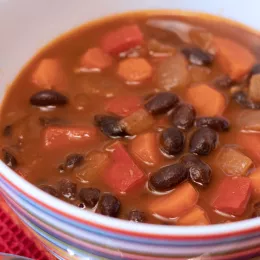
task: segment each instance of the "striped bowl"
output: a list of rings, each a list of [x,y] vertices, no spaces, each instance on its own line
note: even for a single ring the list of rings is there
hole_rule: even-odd
[[[22,221],[53,255],[60,259],[137,259],[141,260],[164,259],[249,259],[260,254],[260,218],[233,223],[200,227],[179,227],[132,223],[122,220],[110,218],[87,211],[83,211],[57,199],[43,192],[20,177],[0,161],[0,190],[5,200]],[[213,14],[219,14],[237,20],[257,29],[260,25],[258,12],[260,5],[259,0],[238,1],[234,0],[220,0],[212,2],[207,0],[168,0],[133,0],[129,1],[115,0],[105,1],[101,0],[89,1],[82,0],[72,1],[57,0],[47,1],[26,0],[20,1],[8,0],[0,0],[0,36],[6,36],[1,38],[0,45],[0,97],[3,98],[6,91],[6,87],[14,79],[21,68],[38,50],[58,35],[92,19],[117,12],[144,9],[172,8],[207,12]]]

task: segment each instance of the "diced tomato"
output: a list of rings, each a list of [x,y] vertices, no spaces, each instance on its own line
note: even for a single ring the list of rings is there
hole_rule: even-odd
[[[197,206],[195,206],[192,210],[187,213],[179,218],[177,222],[177,225],[209,225],[210,223],[209,219],[206,212],[201,208]]]
[[[127,116],[131,114],[137,110],[141,107],[141,99],[137,96],[131,95],[127,95],[129,96],[119,96],[109,99],[105,107],[106,111],[123,117]]]
[[[138,135],[131,143],[130,148],[133,155],[135,157],[142,162],[149,165],[157,165],[160,159],[159,145],[158,145],[156,133],[151,132],[140,135]]]
[[[110,187],[117,193],[122,193],[126,192],[142,183],[147,179],[143,171],[137,166],[124,147],[120,142],[117,142],[108,148],[112,151],[111,155],[112,163],[104,173],[104,180],[106,184]]]
[[[72,144],[74,145],[76,144],[83,145],[87,144],[95,139],[96,139],[97,134],[97,130],[93,127],[61,127],[51,126],[53,127],[49,127],[44,130],[43,135],[44,147],[50,149],[60,148],[65,147]]]
[[[217,58],[224,71],[229,75],[232,80],[240,80],[243,76],[247,74],[254,64],[255,62],[255,58],[253,55],[248,49],[237,42],[231,40],[226,38],[216,37],[214,39],[214,43],[216,47],[217,51]]]
[[[32,75],[32,82],[36,85],[41,88],[48,89],[63,90],[67,88],[68,86],[67,78],[60,62],[58,59],[44,59],[39,62],[39,63]]]
[[[187,96],[187,101],[193,105],[200,116],[212,116],[221,115],[225,109],[226,105],[225,97],[218,91],[209,86],[205,84],[201,84],[190,88],[187,91],[186,98]]]
[[[152,202],[148,207],[149,207],[149,211],[153,214],[157,214],[164,217],[171,218],[179,217],[189,210],[195,206],[198,200],[199,196],[199,194],[189,182],[185,182],[177,187],[174,191],[169,194],[162,196],[159,197]]]
[[[89,69],[100,69],[100,70],[104,69],[108,67],[112,64],[112,59],[109,54],[105,53],[102,49],[98,48],[89,48],[86,53],[82,56],[81,61],[81,66],[82,66]]]
[[[260,193],[260,168],[258,168],[254,170],[249,176],[250,179],[252,183],[253,191],[253,195],[258,197],[259,199]]]
[[[237,136],[237,143],[241,145],[248,153],[252,159],[254,159],[259,165],[260,161],[260,134],[246,133],[239,133]]]
[[[118,54],[127,50],[135,47],[142,44],[144,40],[143,34],[142,33],[137,25],[127,25],[119,28],[104,35],[104,36],[101,41],[101,45],[103,50],[108,53],[114,54]]]
[[[212,203],[213,208],[222,212],[232,215],[239,216],[243,214],[246,208],[252,192],[252,187],[251,180],[246,177],[226,177],[219,187],[215,198]]]

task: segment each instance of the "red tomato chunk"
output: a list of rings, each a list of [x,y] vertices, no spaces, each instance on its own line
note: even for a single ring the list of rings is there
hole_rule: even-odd
[[[213,208],[222,212],[232,215],[239,216],[243,214],[246,208],[252,192],[252,188],[251,181],[249,178],[243,177],[237,177],[229,178],[231,177],[226,177],[219,187],[216,195],[215,199],[212,204]]]
[[[132,48],[142,44],[144,40],[143,35],[138,26],[136,25],[127,25],[121,27],[116,30],[109,32],[102,38],[101,45],[103,50],[108,53],[114,54],[118,54]]]
[[[120,142],[116,142],[110,147],[108,148],[112,150],[112,154],[111,156],[112,162],[110,166],[104,173],[104,179],[105,183],[113,189],[117,193],[122,193],[126,192],[142,183],[147,179],[143,171],[137,166],[124,147]]]
[[[97,132],[95,128],[93,127],[84,127],[86,128],[80,127],[49,127],[43,132],[44,147],[49,148],[47,149],[52,149],[64,147],[68,145],[77,145],[75,144],[83,145],[87,144],[97,137]]]
[[[112,98],[107,102],[106,107],[106,111],[117,115],[120,116],[125,117],[129,115],[138,110],[141,106],[141,99],[137,96],[130,95],[128,96],[119,96]]]

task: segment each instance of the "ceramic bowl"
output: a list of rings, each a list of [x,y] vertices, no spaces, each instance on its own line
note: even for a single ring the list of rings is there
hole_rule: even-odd
[[[260,218],[252,219],[229,224],[224,224],[201,227],[181,227],[131,223],[126,221],[106,217],[86,211],[81,210],[46,194],[20,177],[2,163],[0,161],[0,186],[1,192],[7,202],[25,225],[39,238],[49,251],[60,259],[138,259],[143,260],[162,259],[247,259],[260,253]],[[0,0],[0,96],[2,100],[8,86],[14,79],[25,64],[44,46],[58,36],[82,24],[94,19],[120,12],[145,9],[176,9],[200,12],[205,12],[226,17],[248,25],[256,30],[260,28],[260,21],[259,14],[260,0],[220,0],[216,1],[202,0],[133,0],[129,1],[121,0],[87,0],[68,1],[60,0],[45,1],[25,0],[21,1],[9,0]]]

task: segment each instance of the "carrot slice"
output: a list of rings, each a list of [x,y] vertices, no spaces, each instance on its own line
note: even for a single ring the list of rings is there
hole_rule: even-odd
[[[152,75],[152,67],[145,59],[141,58],[130,58],[124,60],[120,62],[117,73],[122,78],[127,82],[132,84],[141,82],[151,77]]]
[[[123,193],[128,191],[136,187],[145,181],[146,177],[142,170],[138,167],[120,142],[117,142],[108,148],[112,151],[111,157],[112,161],[113,161],[104,174],[104,180],[106,184],[110,187],[117,193]]]
[[[179,217],[196,205],[199,195],[198,193],[193,187],[190,183],[186,182],[177,187],[177,189],[172,192],[171,193],[158,198],[151,202],[149,206],[149,211],[153,214],[157,214],[164,217],[171,218]]]
[[[109,112],[115,114],[119,116],[125,117],[129,115],[138,110],[141,106],[141,98],[140,98],[137,96],[131,95],[127,95],[129,96],[118,96],[110,99],[107,103],[105,108],[107,112]]]
[[[48,127],[44,130],[43,135],[44,147],[50,149],[60,148],[71,145],[85,145],[96,139],[97,134],[97,130],[93,127],[60,127],[56,126],[58,127],[51,126],[53,127]]]
[[[157,138],[156,133],[150,132],[140,135],[139,135],[131,142],[130,147],[131,152],[135,158],[139,160],[143,163],[150,165],[155,165],[159,163],[160,158],[160,154],[158,146]]]
[[[258,168],[254,170],[249,176],[250,179],[252,184],[253,192],[253,196],[258,197],[259,199],[260,193],[260,168]]]
[[[251,134],[245,133],[239,133],[236,139],[238,144],[239,144],[247,151],[251,158],[255,160],[255,162],[259,164],[260,160],[260,134],[255,134],[249,133]]]
[[[213,208],[222,212],[233,215],[238,216],[242,215],[244,212],[246,208],[252,192],[252,188],[251,181],[249,178],[245,177],[237,177],[229,178],[231,177],[226,177],[219,187],[215,198],[212,203]]]
[[[201,84],[203,85],[199,85],[189,88],[187,91],[186,97],[188,102],[192,104],[195,108],[197,112],[200,116],[212,116],[221,115],[225,109],[226,103],[225,98],[221,93],[216,90],[205,84]]]
[[[81,59],[81,66],[82,66],[89,69],[100,69],[100,70],[104,69],[108,67],[112,64],[112,59],[109,54],[105,53],[102,49],[98,48],[90,48],[90,50],[89,48],[85,54],[84,53]]]
[[[46,89],[51,89],[53,88],[59,90],[63,90],[67,88],[67,80],[66,76],[58,59],[42,59],[36,68],[32,75],[32,82],[39,87]]]
[[[216,47],[217,51],[217,59],[220,64],[225,72],[230,76],[232,80],[240,80],[244,75],[248,73],[254,64],[255,62],[255,58],[251,52],[243,46],[242,45],[227,38],[215,37],[214,39],[214,43]]]
[[[120,53],[128,50],[142,44],[144,42],[144,38],[142,33],[137,25],[127,25],[119,28],[104,35],[104,36],[101,41],[101,45],[103,50],[108,53],[114,54],[118,54]]]
[[[201,208],[199,206],[195,206],[193,209],[186,214],[180,217],[177,222],[177,225],[186,225],[184,226],[191,225],[209,225],[210,223],[209,219],[206,212]]]

